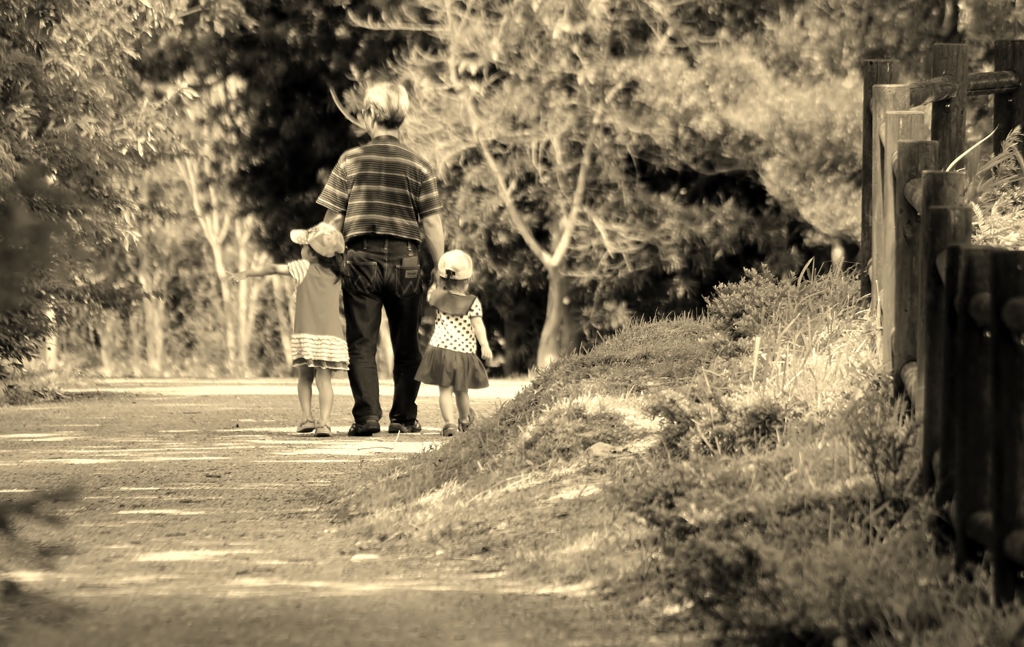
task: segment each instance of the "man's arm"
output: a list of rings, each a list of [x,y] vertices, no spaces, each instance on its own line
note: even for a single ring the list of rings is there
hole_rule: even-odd
[[[444,233],[442,220],[439,214],[435,214],[422,218],[421,225],[424,235],[424,242],[436,268],[444,249]]]
[[[330,224],[340,231],[342,226],[344,217],[341,213],[328,209],[325,215],[324,222]]]

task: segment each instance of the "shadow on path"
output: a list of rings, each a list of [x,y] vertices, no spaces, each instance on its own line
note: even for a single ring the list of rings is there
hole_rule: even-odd
[[[22,591],[0,601],[0,645],[7,647],[68,647],[276,645],[619,645],[682,644],[677,638],[653,638],[649,626],[640,631],[592,596],[537,594],[537,589],[476,564],[431,557],[361,555],[340,533],[329,504],[341,478],[369,461],[390,460],[440,444],[440,416],[430,400],[420,399],[425,433],[414,435],[316,439],[293,433],[296,404],[290,382],[257,384],[140,384],[100,398],[0,409],[0,501],[77,484],[82,498],[53,511],[67,521],[60,527],[25,521],[18,534],[55,554],[51,569],[28,559],[13,559],[0,543],[0,571]],[[491,398],[476,398],[474,406],[487,416],[501,401],[500,390]],[[336,408],[342,420],[352,404],[339,387]]]

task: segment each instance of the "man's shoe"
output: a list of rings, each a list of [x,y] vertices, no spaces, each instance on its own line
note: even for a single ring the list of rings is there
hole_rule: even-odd
[[[380,428],[379,421],[375,420],[368,420],[362,423],[356,423],[351,426],[348,432],[348,436],[367,437],[380,432]]]
[[[394,421],[389,424],[388,433],[392,434],[409,433],[419,433],[422,429],[421,425],[417,420],[409,424],[402,424]]]

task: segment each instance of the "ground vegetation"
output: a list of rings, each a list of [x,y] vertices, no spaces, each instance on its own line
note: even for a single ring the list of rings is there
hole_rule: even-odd
[[[957,573],[948,536],[932,510],[929,496],[916,491],[921,430],[902,401],[893,402],[891,379],[878,366],[869,304],[861,299],[855,275],[807,269],[780,279],[762,269],[748,271],[739,283],[719,285],[704,314],[631,323],[587,353],[573,354],[538,375],[531,385],[481,424],[433,451],[357,476],[351,488],[339,491],[338,515],[365,551],[441,552],[556,586],[571,587],[613,600],[671,634],[698,635],[722,645],[1010,645],[1019,624],[1015,607],[996,610],[990,605],[987,563]]]

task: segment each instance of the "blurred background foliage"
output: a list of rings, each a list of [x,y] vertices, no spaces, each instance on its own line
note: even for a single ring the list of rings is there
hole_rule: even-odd
[[[358,105],[367,82],[393,78],[407,84],[415,103],[402,135],[442,173],[447,241],[474,254],[479,268],[476,284],[501,362],[494,372],[519,373],[595,342],[631,320],[700,308],[715,283],[741,279],[745,267],[765,265],[776,274],[801,267],[808,258],[853,258],[859,236],[862,59],[898,58],[908,79],[927,77],[929,47],[938,42],[969,42],[975,70],[991,69],[994,40],[1021,37],[1024,10],[1011,0],[692,0],[462,0],[0,0],[0,273],[0,382],[34,356],[46,366],[106,376],[287,375],[291,280],[283,276],[230,285],[227,273],[249,265],[295,257],[286,230],[322,220],[315,198],[339,154],[365,140],[365,133],[342,115],[330,90],[348,111]],[[971,112],[971,132],[984,132],[989,108],[980,102]]]

